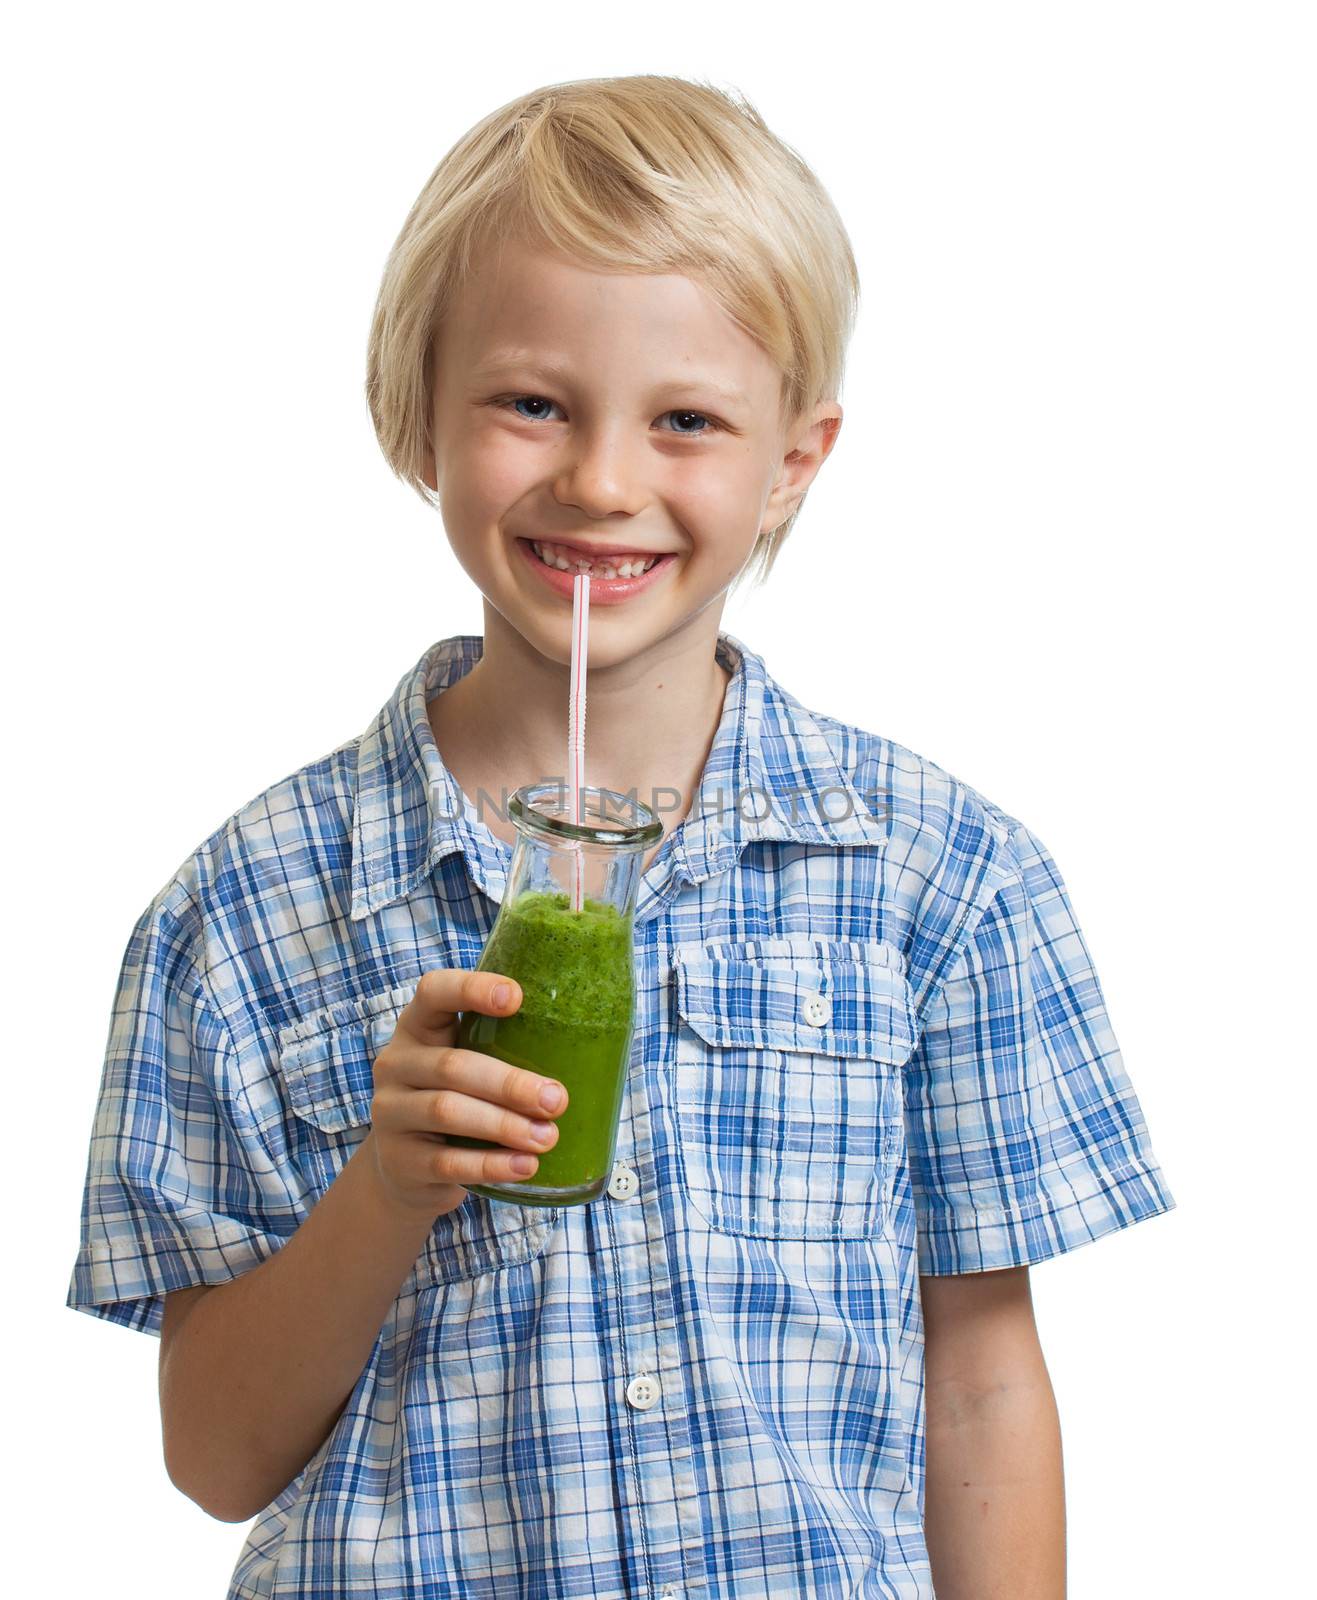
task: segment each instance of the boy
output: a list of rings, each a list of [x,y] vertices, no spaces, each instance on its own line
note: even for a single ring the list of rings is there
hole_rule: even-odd
[[[483,637],[442,640],[414,666],[364,735],[263,793],[200,846],[138,920],[122,970],[93,1140],[71,1306],[160,1335],[163,1445],[172,1481],[215,1517],[253,1524],[229,1589],[240,1597],[871,1596],[1054,1600],[1065,1588],[1059,1425],[1029,1306],[1028,1265],[1170,1207],[1064,885],[1046,848],[1025,826],[914,752],[803,708],[719,622],[727,590],[755,558],[764,577],[840,427],[839,386],[857,282],[845,231],[816,179],[745,104],[679,78],[635,77],[552,86],[492,113],[450,151],[420,195],[389,257],[371,334],[368,391],[377,434],[393,468],[438,507],[457,557],[485,598]],[[499,803],[517,785],[560,771],[570,652],[570,571],[591,562],[589,781],[652,800],[666,831],[646,862],[635,917],[638,1017],[614,1175],[590,1205],[539,1209],[487,1201],[462,1187],[532,1173],[565,1105],[561,1085],[454,1046],[458,1010],[514,1011],[518,986],[472,970],[502,894],[513,835]],[[448,1145],[456,1134],[496,1141],[494,1151]]]

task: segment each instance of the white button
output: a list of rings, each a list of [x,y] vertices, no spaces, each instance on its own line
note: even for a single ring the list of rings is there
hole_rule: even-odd
[[[618,1165],[614,1171],[608,1189],[609,1196],[619,1200],[625,1200],[635,1194],[638,1188],[638,1176],[628,1168]]]
[[[669,1583],[664,1585],[660,1593],[660,1600],[680,1600],[680,1590],[674,1585]]]
[[[626,1395],[629,1402],[634,1408],[644,1411],[653,1407],[660,1398],[660,1384],[657,1375],[647,1375],[634,1378],[627,1388]]]
[[[816,994],[808,997],[804,1002],[802,1008],[803,1019],[811,1026],[817,1027],[826,1024],[831,1015],[831,1004],[827,997]]]

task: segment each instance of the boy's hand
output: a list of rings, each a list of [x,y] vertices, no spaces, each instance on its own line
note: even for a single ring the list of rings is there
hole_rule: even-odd
[[[495,1017],[515,1013],[523,998],[516,981],[491,972],[459,969],[434,969],[423,974],[413,998],[398,1018],[392,1038],[375,1060],[371,1139],[375,1172],[388,1199],[404,1208],[438,1217],[456,1209],[466,1197],[465,1183],[523,1181],[538,1168],[538,1156],[517,1154],[550,1149],[559,1136],[557,1126],[547,1118],[559,1116],[567,1103],[567,1091],[558,1081],[508,1064],[486,1054],[456,1047],[458,1011],[475,1011]],[[444,1138],[448,1133],[488,1140],[510,1148],[482,1150],[451,1146]],[[506,983],[509,995],[502,1006],[494,1001],[493,990]],[[551,1107],[540,1101],[546,1088],[558,1093]]]

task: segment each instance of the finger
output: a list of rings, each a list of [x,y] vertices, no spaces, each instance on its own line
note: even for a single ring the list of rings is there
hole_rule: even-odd
[[[519,1007],[522,997],[519,985],[514,980],[497,973],[456,968],[430,969],[421,975],[412,999],[398,1017],[395,1030],[402,1029],[419,1042],[425,1044],[445,1043],[459,1011],[474,1011],[493,1016],[507,1015]],[[501,1002],[495,998],[495,989],[506,986],[508,996]]]
[[[560,1115],[569,1099],[565,1086],[558,1080],[512,1065],[482,1052],[452,1046],[414,1047],[396,1053],[391,1082],[407,1090],[450,1089],[519,1111],[528,1116]]]
[[[408,1131],[444,1137],[453,1135],[487,1141],[514,1149],[538,1152],[547,1150],[557,1143],[559,1132],[556,1122],[544,1117],[530,1117],[480,1098],[466,1095],[453,1088],[431,1091],[411,1091],[408,1104],[400,1107],[404,1128]]]
[[[423,1168],[427,1181],[433,1183],[467,1185],[505,1183],[511,1181],[524,1181],[533,1176],[540,1163],[535,1155],[502,1149],[474,1150],[451,1145],[426,1143],[423,1147]]]
[[[539,1159],[536,1154],[499,1147],[471,1150],[436,1139],[413,1136],[396,1140],[392,1158],[399,1180],[412,1187],[425,1188],[434,1185],[467,1185],[480,1182],[501,1183],[513,1180],[523,1181],[538,1169]]]

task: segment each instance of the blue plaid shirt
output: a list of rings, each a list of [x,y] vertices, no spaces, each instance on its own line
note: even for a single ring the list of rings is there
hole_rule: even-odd
[[[436,1223],[332,1432],[299,1475],[254,1522],[233,1574],[229,1598],[497,1600],[932,1596],[923,1533],[923,1347],[918,1278],[1034,1263],[1171,1208],[1058,867],[1035,834],[939,767],[895,743],[809,711],[769,677],[759,656],[725,633],[717,654],[733,673],[696,805],[643,875],[636,912],[637,1023],[611,1186],[588,1206],[527,1209],[473,1195]],[[272,787],[221,826],[160,890],[135,926],[123,963],[95,1119],[70,1307],[158,1335],[164,1293],[247,1272],[290,1238],[369,1129],[373,1062],[425,969],[475,966],[511,861],[440,761],[425,705],[480,658],[480,637],[454,637],[426,652],[362,736]]]

